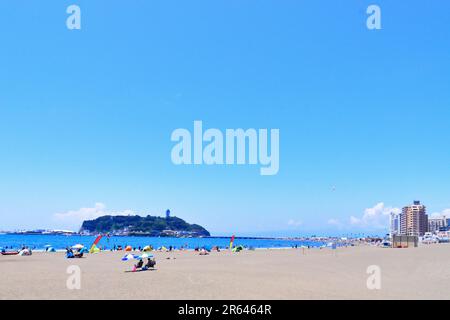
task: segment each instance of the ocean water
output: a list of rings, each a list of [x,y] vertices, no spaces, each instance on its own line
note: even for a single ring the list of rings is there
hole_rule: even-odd
[[[218,246],[222,248],[229,246],[230,238],[185,238],[163,237],[103,237],[98,245],[104,249],[111,249],[115,246],[121,245],[123,247],[129,245],[136,248],[151,245],[155,248],[172,246],[177,248],[184,247],[190,249],[206,247]],[[86,236],[74,235],[70,236],[58,235],[26,235],[0,234],[0,247],[19,248],[23,246],[27,246],[34,250],[43,250],[47,244],[58,250],[77,244],[81,244],[87,247],[91,246],[96,237],[94,236]],[[262,248],[281,248],[304,245],[306,246],[317,247],[326,244],[322,242],[279,239],[244,239],[236,238],[233,245],[242,245],[247,247]]]

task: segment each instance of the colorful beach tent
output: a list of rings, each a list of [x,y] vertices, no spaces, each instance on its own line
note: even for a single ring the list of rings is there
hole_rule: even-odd
[[[125,251],[130,252],[128,251],[132,251],[132,247],[131,246],[127,246],[125,249]]]
[[[91,253],[97,253],[101,252],[100,247],[99,249],[96,245],[94,248],[90,248],[92,249],[88,252]]]
[[[91,249],[90,247],[89,253],[96,253],[100,251],[97,246],[97,245],[100,241],[102,237],[102,235],[99,235],[95,240],[91,246]]]
[[[149,246],[145,246],[143,249],[144,252],[151,251],[153,250],[152,246],[148,245]]]

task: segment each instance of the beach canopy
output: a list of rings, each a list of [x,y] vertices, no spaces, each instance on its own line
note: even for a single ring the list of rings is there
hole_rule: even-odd
[[[82,253],[87,253],[90,251],[86,250],[88,249],[84,247],[82,248],[81,248],[79,252]]]
[[[153,256],[152,254],[144,253],[141,255],[137,257],[140,259],[145,259],[152,258]]]
[[[128,254],[124,256],[121,260],[123,261],[127,261],[137,259],[137,256],[136,256],[132,254]]]
[[[148,245],[149,246],[145,246],[143,249],[143,251],[152,251],[153,247],[152,249],[152,246]]]
[[[89,251],[86,249],[85,248],[86,252],[93,253],[99,253],[101,251],[100,248],[99,248],[96,246]]]
[[[71,247],[74,249],[80,249],[84,248],[84,245],[80,244],[77,244]]]

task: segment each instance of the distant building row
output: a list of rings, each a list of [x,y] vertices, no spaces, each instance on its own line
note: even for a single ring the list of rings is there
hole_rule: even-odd
[[[444,217],[446,216],[429,218],[426,212],[426,207],[418,201],[414,201],[413,205],[406,206],[403,208],[401,213],[391,213],[390,236],[397,235],[422,236],[427,232],[436,233],[440,231],[446,231],[450,229],[450,218]]]

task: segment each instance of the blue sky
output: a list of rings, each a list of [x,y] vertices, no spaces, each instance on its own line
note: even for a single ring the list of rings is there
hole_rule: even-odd
[[[76,229],[76,218],[103,213],[133,213],[160,215],[168,208],[177,216],[203,225],[215,235],[279,235],[342,234],[362,232],[384,232],[382,225],[387,212],[420,199],[432,214],[450,208],[449,188],[450,174],[450,47],[449,20],[450,4],[444,1],[345,1],[301,0],[91,1],[4,1],[0,3],[0,229],[51,227]],[[172,131],[178,128],[192,129],[194,120],[202,120],[204,128],[280,128],[280,170],[276,176],[259,176],[259,166],[175,166],[170,159]],[[382,14],[382,30],[368,30],[366,8],[373,3],[379,4]],[[75,3],[81,7],[81,30],[66,29],[67,6]]]

